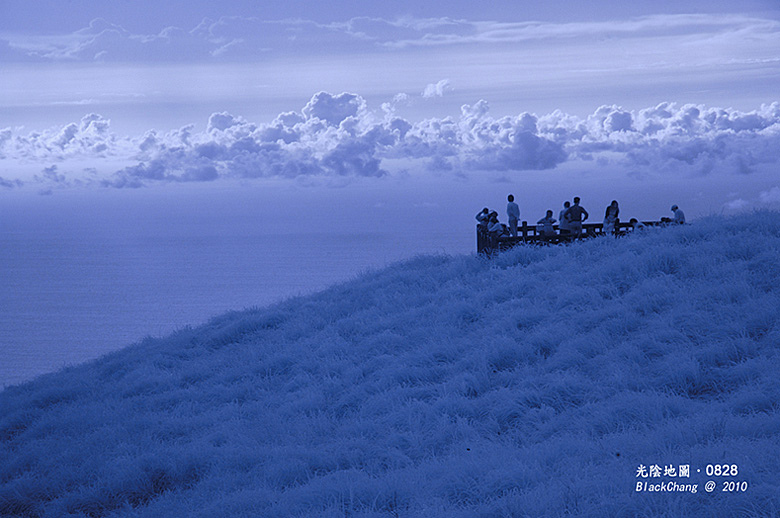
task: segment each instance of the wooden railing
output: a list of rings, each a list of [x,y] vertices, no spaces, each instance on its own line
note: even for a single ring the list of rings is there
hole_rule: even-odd
[[[539,231],[537,225],[529,225],[527,221],[523,221],[517,228],[519,234],[515,237],[511,236],[504,236],[498,237],[492,236],[478,225],[477,230],[477,252],[481,254],[489,254],[508,249],[519,244],[554,244],[567,243],[578,239],[594,237],[604,234],[602,223],[583,223],[580,233],[573,232],[561,233],[558,225],[553,226],[555,233],[551,235],[545,235]],[[634,225],[628,222],[618,222],[615,227],[614,236],[624,235],[635,230]],[[642,225],[649,227],[662,225],[665,223],[658,221],[643,221]]]

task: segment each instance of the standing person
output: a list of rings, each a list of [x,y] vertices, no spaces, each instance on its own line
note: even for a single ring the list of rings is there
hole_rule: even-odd
[[[568,222],[565,218],[566,212],[570,207],[571,205],[569,201],[565,201],[563,206],[564,208],[560,211],[559,216],[559,229],[560,235],[567,235],[569,232]]]
[[[674,217],[672,221],[673,223],[680,224],[685,224],[685,216],[682,210],[681,210],[676,204],[671,207],[671,211],[674,213]]]
[[[546,216],[540,219],[537,223],[541,237],[544,239],[548,239],[554,236],[555,232],[553,226],[556,220],[553,216],[553,211],[547,209]]]
[[[564,215],[564,219],[568,219],[569,223],[567,225],[570,232],[575,237],[581,237],[583,221],[587,220],[589,214],[583,207],[579,205],[580,201],[580,197],[574,197],[572,206],[568,208]]]
[[[507,200],[508,200],[507,209],[507,213],[509,225],[510,233],[513,237],[517,237],[517,226],[520,215],[519,206],[514,201],[514,196],[511,194],[509,194]]]
[[[619,220],[619,208],[617,200],[613,200],[610,205],[606,208],[605,215],[603,223],[603,230],[604,234],[609,234],[616,233],[616,227]]]

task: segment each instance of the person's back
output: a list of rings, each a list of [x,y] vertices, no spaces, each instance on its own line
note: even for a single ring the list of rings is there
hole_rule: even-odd
[[[677,205],[673,205],[671,209],[674,214],[674,216],[673,223],[680,224],[685,224],[685,216],[683,212]]]
[[[561,235],[568,233],[568,222],[566,219],[566,213],[571,205],[567,200],[564,204],[564,208],[560,211],[559,216],[559,230]]]
[[[508,234],[507,226],[499,222],[497,218],[493,218],[495,219],[491,219],[489,229],[489,234],[492,240],[493,239],[502,237],[506,237]]]
[[[588,214],[583,207],[575,203],[575,204],[570,207],[567,212],[570,223],[581,223],[587,218]]]
[[[553,210],[548,210],[545,217],[544,217],[537,221],[538,228],[542,237],[550,237],[554,235],[554,231],[553,226],[556,220],[553,216]]]
[[[588,218],[588,214],[586,210],[579,205],[580,199],[578,196],[573,199],[573,205],[564,213],[564,219],[568,219],[568,228],[570,232],[576,236],[580,235],[582,231],[582,222]]]

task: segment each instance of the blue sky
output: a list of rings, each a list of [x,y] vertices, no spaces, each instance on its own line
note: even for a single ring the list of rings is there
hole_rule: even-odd
[[[745,173],[769,173],[777,164],[780,68],[780,6],[773,0],[642,2],[357,2],[230,2],[8,1],[0,4],[0,184],[8,189],[35,184],[125,186],[147,186],[162,182],[286,176],[386,177],[403,173],[456,175],[485,170],[499,180],[581,164],[619,169],[638,179],[662,170],[674,175],[742,174],[726,179],[744,185]],[[749,194],[733,196],[722,203],[743,206],[776,186],[766,179]]]

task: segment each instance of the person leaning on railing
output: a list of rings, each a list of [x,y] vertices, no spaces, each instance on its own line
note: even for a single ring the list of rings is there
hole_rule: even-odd
[[[545,217],[540,219],[537,223],[538,227],[538,231],[540,235],[543,239],[547,239],[553,237],[555,233],[553,226],[557,220],[553,216],[553,210],[547,210]]]
[[[674,217],[672,221],[673,223],[678,224],[685,224],[685,216],[682,210],[681,210],[676,204],[671,207],[671,211],[674,213]]]
[[[490,213],[488,225],[488,230],[491,238],[495,238],[504,237],[509,235],[506,225],[500,223],[498,219],[498,214],[494,211]]]

